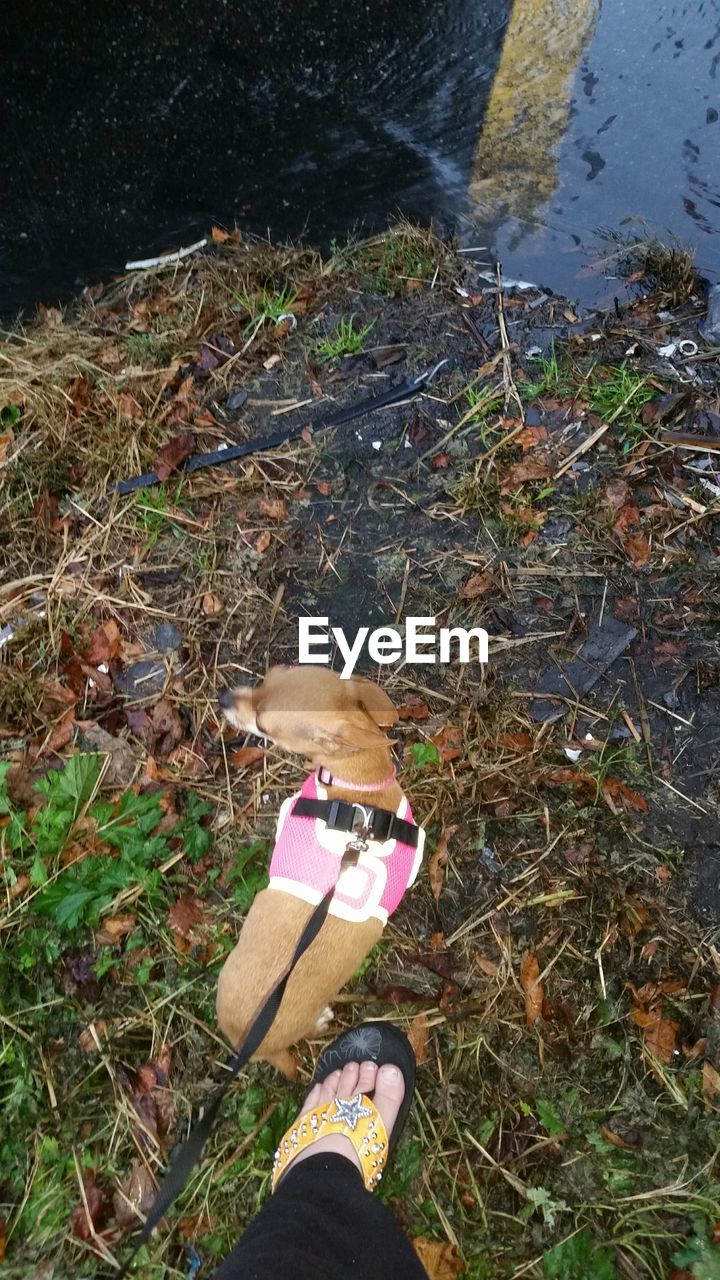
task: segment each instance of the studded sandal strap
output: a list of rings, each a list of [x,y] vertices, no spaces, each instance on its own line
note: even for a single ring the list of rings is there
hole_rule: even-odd
[[[388,1155],[388,1136],[383,1120],[373,1102],[365,1095],[359,1093],[348,1099],[335,1098],[301,1116],[285,1134],[275,1154],[272,1178],[272,1190],[275,1190],[280,1179],[297,1155],[309,1147],[322,1137],[340,1135],[349,1139],[358,1157],[365,1185],[368,1190],[373,1190],[381,1179]]]

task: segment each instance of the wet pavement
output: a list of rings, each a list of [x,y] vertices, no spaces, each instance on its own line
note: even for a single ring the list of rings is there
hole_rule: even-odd
[[[210,8],[191,0],[120,6],[12,1],[4,9],[5,41],[13,62],[3,72],[5,123],[0,149],[0,311],[59,297],[122,268],[125,260],[193,241],[215,222],[281,238],[305,236],[316,244],[377,228],[398,212],[455,229],[466,247],[481,245],[513,275],[523,275],[584,301],[605,300],[612,286],[587,267],[603,230],[674,234],[697,248],[698,264],[715,280],[720,270],[720,0],[659,1],[647,7],[618,0],[418,0],[369,0],[361,5],[306,3],[301,6],[234,0]]]

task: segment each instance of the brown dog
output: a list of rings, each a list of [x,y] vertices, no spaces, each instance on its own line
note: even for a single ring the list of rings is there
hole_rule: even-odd
[[[226,719],[239,731],[261,734],[289,751],[307,757],[326,785],[310,776],[302,792],[363,805],[413,817],[395,777],[389,741],[382,729],[397,722],[397,713],[386,693],[373,683],[358,677],[344,680],[328,669],[308,667],[273,667],[258,687],[223,691],[219,700]],[[362,867],[343,871],[330,912],[319,934],[290,977],[280,1010],[256,1057],[266,1060],[292,1079],[297,1067],[289,1046],[322,1026],[329,1002],[356,971],[381,934],[387,913],[375,885],[388,887],[393,875],[381,861],[388,846],[372,842]],[[329,830],[311,818],[294,817],[292,831],[287,821],[297,796],[283,805],[271,871],[271,885],[257,895],[245,920],[238,942],[226,961],[219,978],[217,1005],[219,1026],[233,1045],[239,1045],[261,1004],[290,961],[304,926],[322,893],[302,887],[281,864],[290,858],[297,842],[319,830],[319,840],[337,866],[351,835]],[[406,858],[402,889],[413,880],[422,857],[422,831],[410,872]]]

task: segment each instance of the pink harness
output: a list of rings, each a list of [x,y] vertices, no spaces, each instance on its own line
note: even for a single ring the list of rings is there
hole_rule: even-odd
[[[327,793],[313,773],[306,779],[301,791],[288,798],[281,807],[277,825],[276,842],[271,861],[269,888],[290,893],[313,905],[317,904],[337,879],[340,863],[350,838],[347,832],[329,830],[321,819],[293,816],[292,809],[299,796],[315,799],[326,799]],[[422,862],[425,832],[420,828],[417,849],[394,839],[383,842],[371,841],[367,850],[359,855],[357,865],[344,871],[338,880],[329,913],[355,923],[375,917],[384,923],[398,906],[407,888],[413,884]],[[412,811],[404,796],[397,812],[398,817],[413,822]]]

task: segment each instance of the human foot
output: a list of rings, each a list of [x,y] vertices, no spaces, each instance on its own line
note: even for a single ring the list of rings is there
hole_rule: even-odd
[[[386,1064],[378,1068],[377,1063],[367,1061],[360,1063],[352,1062],[333,1072],[323,1081],[315,1085],[308,1093],[297,1121],[314,1109],[330,1103],[335,1099],[351,1099],[359,1095],[373,1094],[373,1102],[390,1136],[405,1095],[405,1085],[402,1073],[398,1067],[392,1064]],[[351,1140],[339,1134],[331,1134],[317,1140],[295,1157],[292,1164],[297,1165],[308,1157],[319,1154],[338,1154],[350,1159],[360,1171],[361,1164]]]
[[[384,1021],[369,1021],[343,1031],[323,1052],[315,1066],[314,1081],[300,1114],[281,1140],[275,1155],[272,1183],[273,1190],[292,1165],[311,1154],[339,1154],[359,1168],[368,1191],[376,1187],[405,1124],[414,1097],[416,1065],[415,1055],[409,1040],[399,1029]]]

